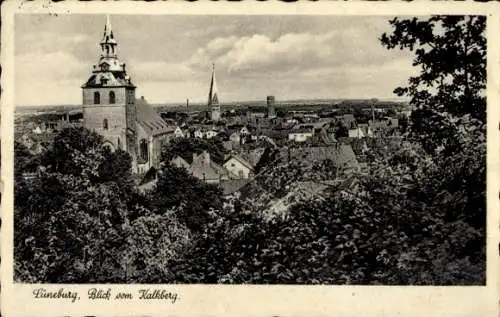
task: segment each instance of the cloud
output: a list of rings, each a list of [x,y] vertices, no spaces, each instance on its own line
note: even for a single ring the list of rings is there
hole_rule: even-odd
[[[238,37],[234,36],[229,36],[231,37],[221,38],[219,37],[212,40],[206,45],[206,51],[212,54],[216,55],[221,53],[225,53],[229,50],[231,49],[238,39]]]
[[[50,103],[65,97],[70,89],[72,97],[70,99],[74,102],[76,94],[81,99],[81,93],[78,88],[87,78],[90,74],[90,68],[91,66],[77,59],[74,55],[59,51],[45,54],[26,54],[15,57],[15,75],[17,104]]]
[[[220,96],[223,101],[265,98],[266,94],[275,94],[278,99],[306,97],[312,98],[362,96],[381,97],[392,93],[393,88],[406,82],[411,66],[411,53],[397,50],[388,51],[379,43],[378,36],[391,29],[384,17],[342,17],[272,16],[253,17],[239,16],[200,17],[182,16],[144,18],[140,16],[124,16],[113,20],[119,39],[119,56],[127,65],[128,71],[138,89],[138,94],[143,94],[152,102],[192,100],[205,100],[208,92],[211,64],[215,61]],[[81,103],[81,85],[90,75],[92,66],[98,60],[98,44],[102,31],[103,16],[67,16],[67,17],[35,19],[27,18],[16,25],[15,45],[16,97],[21,103]]]
[[[88,35],[79,33],[73,34],[56,35],[51,32],[44,32],[24,33],[18,32],[16,40],[16,55],[21,55],[33,53],[40,54],[55,53],[61,50],[67,52],[76,53],[81,47],[90,48],[96,47],[96,40],[92,38]]]
[[[390,54],[381,46],[376,37],[367,40],[362,31],[358,29],[341,31],[334,31],[323,33],[286,33],[274,39],[264,34],[255,34],[251,36],[217,38],[200,48],[185,63],[195,69],[205,69],[212,61],[218,65],[217,69],[232,75],[245,75],[253,77],[267,77],[271,74],[281,75],[299,70],[311,70],[339,66],[378,65],[389,62],[393,59],[401,57],[401,53]]]
[[[23,80],[27,81],[34,80],[34,74],[38,74],[39,78],[48,83],[56,81],[77,78],[81,80],[85,80],[85,76],[81,77],[87,70],[89,75],[91,66],[76,58],[74,55],[60,51],[44,54],[26,54],[15,57],[16,69],[16,77],[19,79],[19,83],[23,84]]]
[[[203,66],[211,61],[215,61],[222,69],[226,70],[230,73],[236,73],[253,70],[259,70],[282,69],[288,67],[294,67],[313,62],[318,62],[332,53],[328,41],[333,36],[330,34],[321,34],[317,35],[306,33],[299,34],[293,33],[289,33],[280,37],[274,41],[266,35],[258,34],[238,38],[234,36],[225,38],[217,38],[211,41],[204,47],[199,49],[191,58],[188,62],[194,66]]]

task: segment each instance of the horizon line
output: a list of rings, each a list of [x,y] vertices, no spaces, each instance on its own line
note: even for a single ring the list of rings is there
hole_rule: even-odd
[[[330,98],[303,98],[281,99],[283,100],[276,99],[275,102],[276,104],[289,102],[308,101],[335,101],[358,100],[369,100],[401,102],[407,102],[410,100],[407,98],[382,98],[378,97],[364,98],[351,98],[334,97]],[[15,108],[42,107],[76,107],[83,106],[83,104],[61,103],[57,104],[29,104],[15,105]],[[186,106],[186,100],[182,101],[154,102],[149,102],[147,103],[153,106]],[[238,100],[222,102],[221,105],[232,105],[240,103],[242,104],[249,103],[261,102],[266,103],[266,97],[261,99]],[[193,101],[189,101],[190,106],[197,106],[206,105],[206,101]],[[147,98],[144,99],[147,101]]]

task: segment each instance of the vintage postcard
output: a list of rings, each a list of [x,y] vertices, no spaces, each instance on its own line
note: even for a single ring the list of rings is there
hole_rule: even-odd
[[[2,5],[1,85],[2,271],[1,312],[3,316],[340,316],[499,316],[499,182],[500,6],[495,4],[403,3],[191,3],[187,2],[39,3],[13,1]]]

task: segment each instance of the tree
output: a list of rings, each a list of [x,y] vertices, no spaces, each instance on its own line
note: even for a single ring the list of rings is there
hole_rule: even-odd
[[[121,190],[128,195],[131,195],[134,191],[133,187],[134,185],[132,175],[132,159],[128,153],[120,149],[113,151],[106,147],[103,147],[103,160],[98,171],[99,179],[95,181],[104,182],[115,182],[119,184]]]
[[[144,215],[132,221],[125,226],[124,235],[126,238],[123,249],[119,254],[120,262],[120,266],[125,275],[121,282],[142,283],[172,283],[176,282],[170,268],[173,262],[183,255],[187,250],[191,243],[191,235],[189,230],[179,221],[173,212],[166,212],[160,215],[149,212],[146,212]]]
[[[52,149],[46,153],[42,160],[42,165],[47,166],[49,171],[59,173],[66,174],[79,175],[92,168],[91,166],[98,165],[102,160],[103,155],[102,151],[103,137],[96,133],[83,128],[65,128],[58,134],[54,138]],[[86,161],[89,165],[81,164]]]
[[[117,250],[123,239],[122,225],[128,221],[128,215],[133,213],[136,206],[130,206],[130,196],[134,197],[130,182],[130,159],[126,153],[116,152],[111,154],[103,145],[101,136],[84,129],[65,129],[55,137],[54,145],[42,159],[42,164],[48,167],[45,171],[40,171],[37,177],[26,182],[21,174],[16,175],[15,207],[14,214],[15,236],[15,268],[17,280],[35,282],[61,282],[116,281],[117,277],[113,274],[117,256]],[[21,148],[15,153],[24,153]]]
[[[412,105],[419,109],[429,109],[441,112],[448,112],[457,116],[468,114],[484,122],[486,121],[486,101],[484,91],[486,83],[486,40],[485,36],[486,16],[433,16],[429,19],[423,20],[417,18],[407,19],[394,18],[389,23],[394,27],[391,35],[384,33],[380,39],[383,45],[389,49],[399,48],[400,50],[407,49],[415,53],[413,66],[420,66],[420,75],[410,77],[408,86],[395,89],[395,93],[400,96],[410,96]]]
[[[347,128],[344,123],[340,122],[337,125],[335,132],[335,138],[338,139],[343,137],[347,137],[349,136],[349,132]]]
[[[460,284],[483,284],[485,277],[485,256],[486,188],[485,139],[482,126],[473,120],[462,120],[454,136],[457,141],[457,150],[451,155],[430,155],[417,143],[409,144],[385,159],[372,162],[372,174],[363,178],[363,183],[368,193],[366,203],[372,208],[375,215],[381,215],[384,220],[384,227],[389,228],[394,234],[383,238],[388,241],[394,241],[396,247],[383,254],[388,260],[398,263],[398,272],[394,272],[389,268],[381,270],[376,274],[382,279],[390,283],[439,285]],[[405,238],[398,242],[393,239]]]
[[[16,141],[14,143],[14,155],[15,159],[14,170],[14,175],[19,176],[25,172],[29,173],[37,171],[38,166],[40,166],[42,157],[38,155],[31,154],[27,148],[22,144]]]
[[[211,184],[206,184],[188,173],[185,169],[176,167],[166,163],[159,169],[158,180],[156,186],[150,195],[150,200],[153,207],[156,212],[162,214],[171,209],[176,208],[176,214],[190,229],[198,231],[206,225],[210,210],[222,209],[222,191],[218,186]]]
[[[216,138],[209,139],[191,138],[179,138],[171,140],[171,142],[162,149],[161,161],[165,162],[169,162],[177,156],[179,156],[190,162],[194,154],[199,154],[203,151],[207,151],[211,155],[211,159],[218,163],[224,162],[226,151],[221,141]]]

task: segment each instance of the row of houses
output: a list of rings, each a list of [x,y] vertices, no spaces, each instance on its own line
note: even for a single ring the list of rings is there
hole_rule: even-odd
[[[211,159],[209,152],[204,151],[198,154],[194,153],[192,159],[189,161],[181,156],[177,156],[172,159],[170,163],[175,166],[180,168],[184,168],[193,176],[207,183],[219,183],[224,180],[235,179],[253,179],[254,167],[250,162],[238,155],[232,155],[221,165],[218,164]]]
[[[234,193],[247,184],[254,178],[255,165],[244,158],[236,154],[230,155],[221,165],[212,160],[210,154],[206,151],[199,153],[194,153],[191,160],[178,156],[174,157],[170,163],[174,166],[185,169],[188,173],[202,181],[211,184],[219,185],[222,189],[225,196]]]
[[[353,116],[351,115],[345,115],[340,118],[336,118],[331,120],[325,120],[314,123],[300,124],[295,125],[288,133],[288,140],[296,142],[304,142],[322,133],[332,136],[339,127],[342,126],[347,129],[347,137],[356,138],[374,137],[378,135],[386,135],[398,129],[398,119],[392,118],[386,118],[381,121],[370,122],[365,124],[357,124]]]

